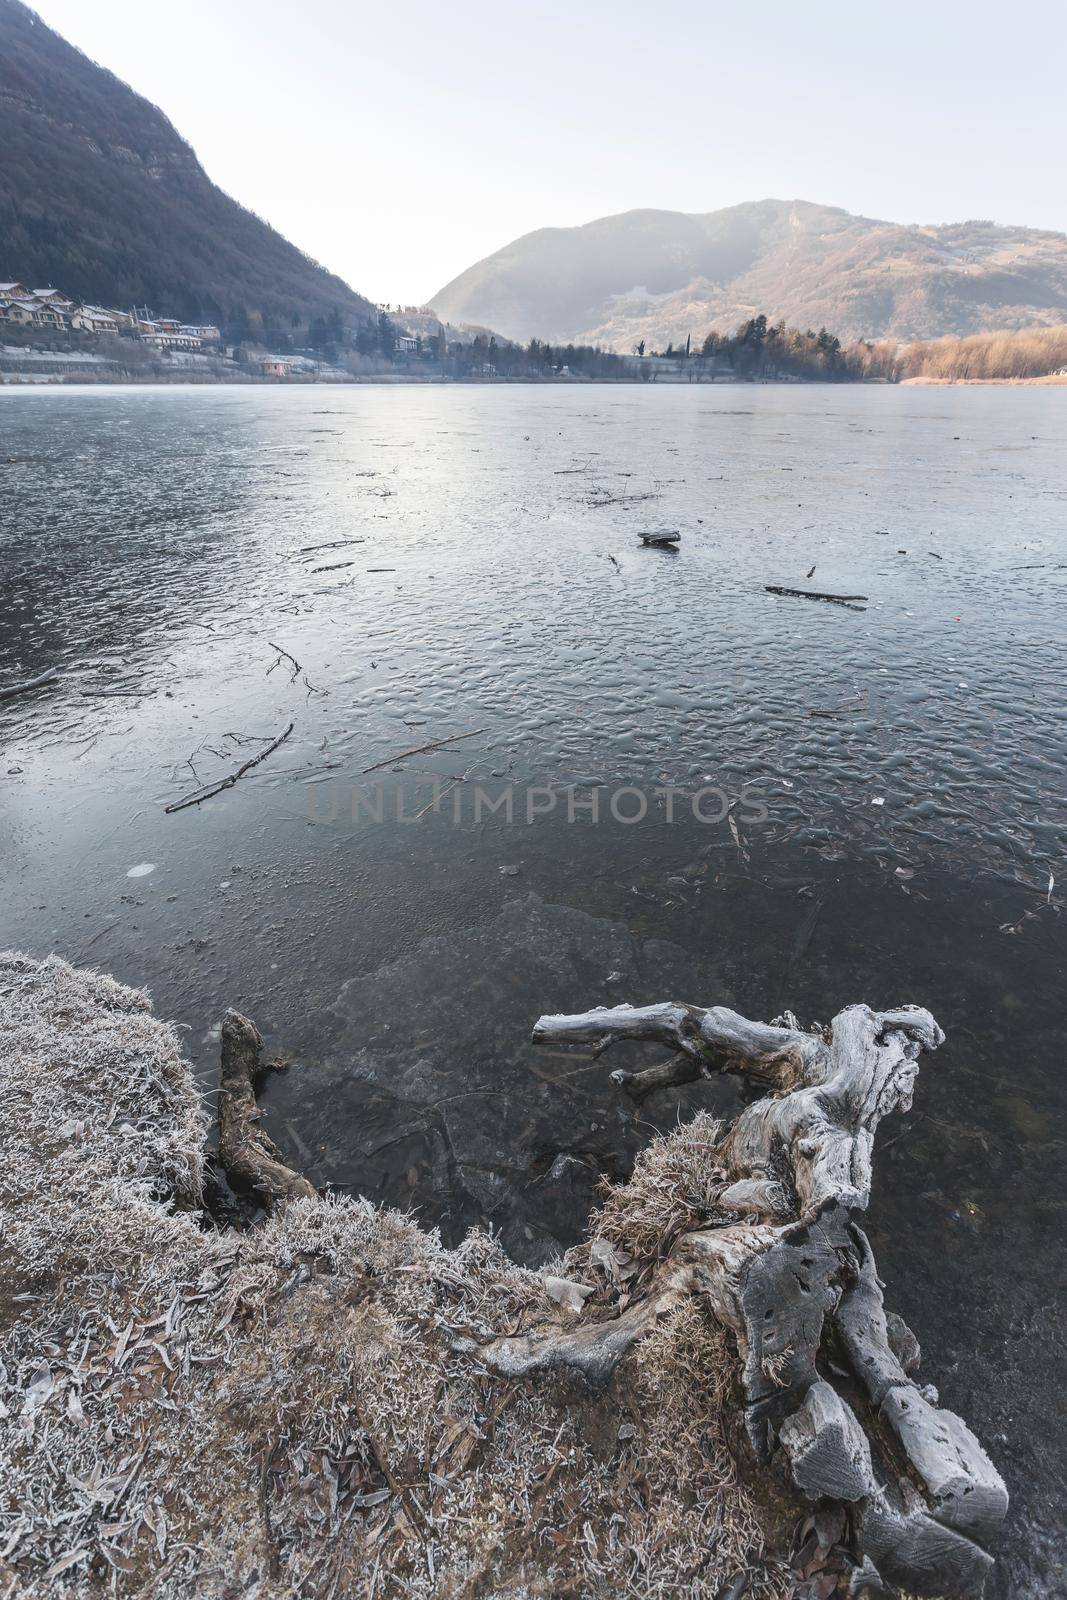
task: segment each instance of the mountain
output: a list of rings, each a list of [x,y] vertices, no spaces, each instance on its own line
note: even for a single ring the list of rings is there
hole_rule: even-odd
[[[511,338],[600,343],[626,352],[641,338],[654,348],[733,328],[740,320],[762,311],[802,327],[828,327],[844,338],[915,339],[1067,321],[1067,235],[977,221],[937,226],[901,225],[801,201],[763,200],[704,214],[638,209],[571,228],[544,228],[522,237],[461,273],[431,300],[441,318],[487,323]]]
[[[61,38],[19,0],[0,0],[0,278],[41,286],[55,284],[76,298],[118,307],[146,303],[158,314],[278,329],[336,314],[346,325],[373,317],[372,305],[212,184],[190,147],[157,108]]]

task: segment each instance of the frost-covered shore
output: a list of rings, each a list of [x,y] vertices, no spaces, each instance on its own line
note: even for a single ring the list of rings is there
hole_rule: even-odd
[[[553,1300],[541,1275],[515,1267],[487,1235],[474,1233],[454,1251],[406,1218],[345,1197],[296,1199],[247,1232],[217,1227],[202,1212],[207,1120],[173,1028],[153,1017],[147,996],[59,961],[0,956],[0,1070],[3,1082],[3,1328],[0,1337],[0,1579],[19,1595],[375,1596],[715,1595],[744,1577],[757,1600],[792,1592],[785,1564],[764,1557],[768,1504],[760,1510],[733,1463],[725,1338],[691,1302],[669,1317],[636,1350],[610,1391],[596,1394],[568,1379],[519,1384],[492,1377],[458,1345],[572,1315]],[[699,1120],[652,1146],[630,1185],[610,1196],[610,1219],[647,1202],[649,1179],[683,1191],[703,1149]],[[588,1243],[570,1254],[563,1270],[596,1278]]]

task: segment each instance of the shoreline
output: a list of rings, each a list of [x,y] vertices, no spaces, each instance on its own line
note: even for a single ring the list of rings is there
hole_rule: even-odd
[[[896,387],[880,379],[748,379],[744,378],[688,379],[665,376],[648,380],[638,378],[556,377],[424,376],[379,374],[355,376],[289,377],[265,376],[199,376],[188,373],[163,376],[140,377],[134,374],[90,376],[74,373],[0,377],[0,390],[129,387],[313,387],[320,386],[348,387],[371,386],[394,387],[525,387],[698,388],[750,387],[793,388],[800,387],[841,388]]]
[[[1067,387],[1067,372],[1027,378],[943,378],[920,376],[891,381],[883,379],[833,379],[799,378],[769,379],[725,378],[688,380],[666,376],[650,380],[636,378],[554,377],[419,376],[404,374],[373,374],[356,376],[288,377],[243,375],[239,377],[198,375],[191,373],[145,377],[130,373],[101,376],[73,371],[68,374],[0,375],[0,391],[116,387],[158,388],[201,387],[236,388],[240,387],[301,388],[324,387],[524,387],[697,388],[822,388],[827,389],[941,387]]]
[[[871,1169],[839,1170],[790,1138],[795,1116],[828,1071],[847,1086],[807,1143],[870,1142],[883,1115],[909,1109],[916,1062],[946,1037],[925,1009],[846,1007],[822,1030],[750,1021],[732,1010],[693,1007],[713,1067],[777,1088],[723,1122],[704,1110],[645,1144],[628,1179],[603,1188],[583,1241],[539,1271],[517,1266],[490,1232],[474,1229],[452,1250],[413,1217],[346,1193],[323,1192],[288,1165],[259,1122],[258,1092],[272,1069],[256,1024],[231,1009],[222,1020],[217,1163],[207,1150],[211,1119],[173,1025],[155,1018],[149,996],[91,970],[9,951],[0,955],[0,1060],[9,1148],[3,1183],[12,1218],[4,1239],[14,1299],[4,1299],[0,1450],[8,1480],[22,1483],[17,1531],[0,1556],[0,1577],[72,1597],[116,1569],[128,1595],[227,1597],[252,1587],[267,1600],[311,1592],[401,1592],[422,1600],[463,1593],[619,1593],[638,1571],[644,1593],[680,1592],[678,1573],[701,1575],[692,1592],[775,1600],[845,1591],[906,1592],[925,1577],[947,1594],[980,1593],[994,1565],[985,1545],[1008,1511],[1005,1485],[965,1422],[914,1377],[920,1348],[899,1314],[888,1325],[870,1244],[849,1217],[867,1206]],[[617,1039],[679,1042],[677,1006],[663,1005],[541,1016],[532,1032],[538,1044],[589,1044],[608,1026]],[[634,1103],[701,1072],[683,1053],[618,1083]],[[873,1400],[888,1386],[907,1424],[851,1406],[854,1383]],[[815,1367],[828,1319],[835,1329],[843,1389]],[[885,1475],[901,1451],[915,1478],[903,1495]],[[781,1183],[765,1178],[769,1148],[784,1138]]]
[[[1067,373],[1056,373],[1035,377],[988,378],[946,378],[923,376],[900,379],[900,387],[955,386],[998,387],[1067,386]]]
[[[650,1592],[664,1593],[680,1569],[700,1571],[715,1594],[742,1573],[755,1600],[784,1600],[792,1591],[788,1536],[808,1502],[787,1484],[749,1483],[734,1461],[733,1357],[727,1336],[693,1302],[661,1318],[609,1387],[553,1376],[517,1382],[480,1357],[531,1324],[551,1343],[572,1336],[584,1298],[597,1293],[582,1325],[596,1335],[633,1258],[606,1239],[576,1249],[559,1278],[514,1265],[491,1234],[473,1231],[453,1250],[412,1217],[359,1198],[302,1188],[242,1220],[207,1156],[209,1116],[173,1026],[155,1017],[148,996],[89,970],[9,952],[0,956],[0,1055],[10,1137],[3,1185],[8,1206],[0,1442],[6,1482],[21,1485],[20,1516],[8,1511],[0,1571],[10,1588],[78,1600],[117,1569],[124,1595],[221,1600],[241,1591],[276,1600],[311,1594],[403,1593],[419,1600],[459,1593],[544,1593],[622,1591],[635,1561]],[[702,1141],[718,1126],[706,1118],[649,1147],[651,1173],[612,1194],[611,1222],[639,1230],[662,1184],[688,1194],[706,1167]],[[261,1165],[269,1140],[243,1129],[239,1141]],[[252,1024],[230,1012],[223,1028],[258,1036]],[[258,1115],[250,1087],[243,1096],[251,1123]]]

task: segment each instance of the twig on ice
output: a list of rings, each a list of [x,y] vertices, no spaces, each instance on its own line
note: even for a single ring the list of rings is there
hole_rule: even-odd
[[[595,508],[614,505],[628,505],[646,501],[659,497],[653,492],[648,492],[631,494],[613,495],[598,489],[595,493],[595,498],[591,498],[585,501],[585,505]]]
[[[302,669],[300,663],[287,651],[272,641],[268,641],[270,647],[278,651],[278,658],[267,671],[266,675],[270,675],[280,663],[280,659],[284,658],[292,664],[291,682],[295,681]]]
[[[364,538],[346,538],[303,548],[296,553],[302,554],[337,548],[351,544],[366,542]]]
[[[10,698],[21,693],[45,686],[57,679],[60,675],[58,669],[52,668],[37,676],[21,683],[0,688],[0,700]]]
[[[260,763],[284,742],[292,732],[295,724],[291,722],[283,733],[262,751],[244,763],[233,773],[198,792],[164,807],[166,813],[172,813],[200,803],[235,785],[246,773]]]
[[[834,603],[859,611],[865,610],[866,606],[854,604],[854,602],[868,600],[868,596],[860,594],[843,595],[795,589],[776,585],[763,585],[766,592],[781,596],[805,598]]]
[[[84,689],[80,691],[82,696],[86,698],[122,698],[151,696],[157,693],[155,689],[143,689],[135,687],[127,688],[110,688]]]
[[[443,747],[455,742],[473,737],[486,731],[481,729],[452,736],[417,747],[400,752],[362,770],[363,775],[380,769],[402,759],[415,755],[432,751]]]

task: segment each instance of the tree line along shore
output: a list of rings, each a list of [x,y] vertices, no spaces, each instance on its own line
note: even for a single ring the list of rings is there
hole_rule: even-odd
[[[733,332],[710,331],[701,339],[657,349],[640,340],[629,353],[534,338],[525,344],[501,338],[488,329],[443,324],[431,310],[380,308],[375,319],[347,326],[337,312],[285,330],[235,318],[209,330],[184,328],[148,313],[121,324],[104,318],[22,326],[6,321],[0,331],[0,382],[7,384],[71,382],[444,381],[711,383],[722,382],[1067,382],[1067,325],[1026,328],[912,342],[862,340],[845,343],[828,329],[799,329],[761,313],[742,321]],[[60,292],[48,290],[52,309],[61,304]]]

